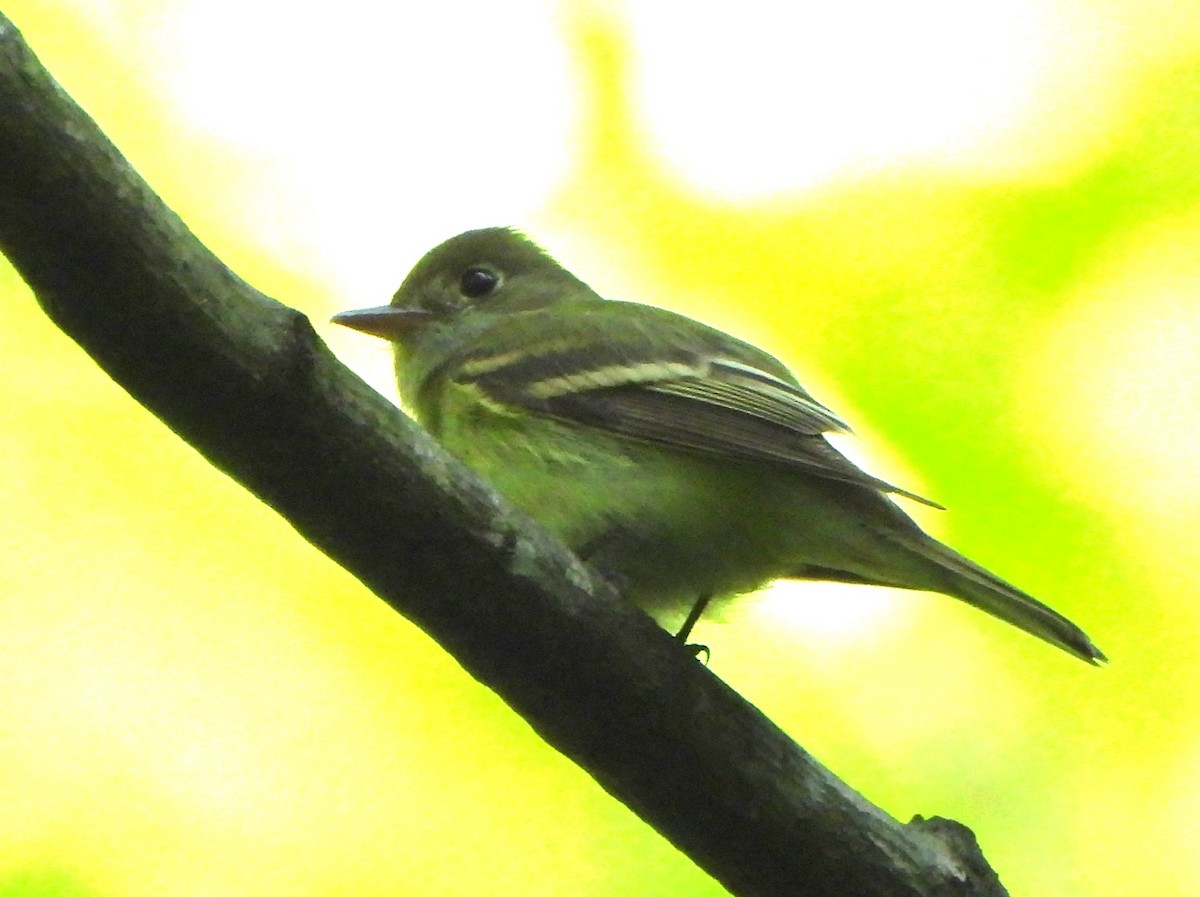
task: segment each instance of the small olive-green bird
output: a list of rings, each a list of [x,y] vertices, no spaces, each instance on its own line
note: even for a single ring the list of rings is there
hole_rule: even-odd
[[[464,232],[433,249],[410,272],[388,306],[341,313],[333,321],[393,341],[400,394],[422,423],[445,447],[614,582],[630,600],[658,616],[687,614],[679,636],[685,640],[710,599],[746,593],[778,578],[818,579],[942,592],[955,597],[1092,663],[1106,659],[1084,632],[1066,618],[923,532],[888,494],[935,504],[863,472],[832,446],[824,434],[849,431],[846,424],[809,394],[782,363],[762,350],[684,316],[650,306],[604,299],[524,236],[508,228]]]

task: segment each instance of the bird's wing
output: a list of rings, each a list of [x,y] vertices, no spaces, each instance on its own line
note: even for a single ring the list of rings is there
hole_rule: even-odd
[[[608,302],[590,309],[530,313],[555,315],[535,330],[548,336],[530,339],[532,317],[508,338],[503,325],[488,331],[485,348],[467,352],[454,361],[452,380],[479,388],[489,400],[644,441],[742,461],[773,464],[821,477],[903,495],[936,508],[940,505],[863,472],[825,440],[823,433],[850,431],[842,420],[806,392],[781,363],[763,351],[691,320],[653,308],[653,319],[646,318],[647,307]]]

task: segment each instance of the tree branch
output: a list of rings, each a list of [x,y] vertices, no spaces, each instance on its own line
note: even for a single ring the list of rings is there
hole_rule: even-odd
[[[843,784],[579,562],[447,455],[424,432],[338,362],[302,315],[264,296],[234,275],[186,229],[40,65],[11,24],[0,15],[0,247],[28,283],[45,312],[135,398],[215,464],[288,519],[300,533],[439,642],[476,678],[495,691],[551,743],[737,895],[999,895],[1005,893],[966,829],[946,820],[900,824]]]

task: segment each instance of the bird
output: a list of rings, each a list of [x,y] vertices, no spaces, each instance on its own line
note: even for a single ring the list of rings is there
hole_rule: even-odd
[[[489,227],[458,234],[432,249],[410,270],[388,305],[338,313],[333,322],[392,342],[399,395],[417,419],[446,449],[610,580],[632,602],[657,617],[686,618],[676,634],[683,643],[713,599],[730,600],[778,579],[822,580],[937,592],[952,596],[1094,665],[1107,660],[1082,629],[1054,610],[926,533],[892,496],[939,508],[939,504],[864,472],[826,438],[851,428],[810,394],[783,363],[762,349],[676,312],[644,304],[603,298],[524,234],[510,227]]]

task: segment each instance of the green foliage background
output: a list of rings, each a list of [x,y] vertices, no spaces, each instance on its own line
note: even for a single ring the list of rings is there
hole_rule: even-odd
[[[573,73],[571,139],[559,174],[522,223],[602,292],[672,306],[770,347],[862,432],[877,469],[952,508],[921,519],[948,541],[1078,620],[1114,662],[1095,671],[940,597],[833,586],[783,586],[700,634],[714,649],[713,668],[851,783],[897,816],[944,814],[970,825],[1013,894],[1181,895],[1195,891],[1200,773],[1196,547],[1200,512],[1200,14],[1183,4],[1068,4],[1084,31],[1101,21],[1115,37],[1095,48],[1117,71],[1104,89],[1043,97],[1050,143],[1006,169],[979,170],[921,160],[853,169],[810,188],[737,201],[702,191],[655,148],[636,103],[635,55],[628,23],[595,4],[563,3],[545,13]],[[723,891],[534,735],[437,648],[154,421],[44,319],[14,272],[1,270],[0,359],[3,561],[0,565],[0,895],[394,894],[718,894]],[[419,253],[455,230],[479,225],[472,176],[443,177],[433,205],[399,202],[379,218],[336,221],[389,278],[374,295],[345,295],[345,260],[290,233],[319,203],[290,191],[255,150],[209,137],[157,80],[169,53],[144,37],[171,3],[115,0],[101,9],[50,0],[17,0],[5,8],[49,67],[197,232],[245,278],[321,322],[338,309],[381,303]],[[423,143],[512,139],[503,110],[465,110],[461,133],[442,133],[382,107]],[[328,339],[387,390],[387,355],[329,327]],[[351,141],[327,165],[330,193],[355,159]],[[379,254],[391,218],[404,220],[406,249]],[[520,31],[494,35],[498,58],[523,52]],[[395,48],[426,39],[415,22]],[[439,77],[410,88],[438,98]],[[400,139],[390,161],[404,168],[406,143]],[[266,53],[278,35],[254,34]],[[251,186],[259,212],[243,208]]]

